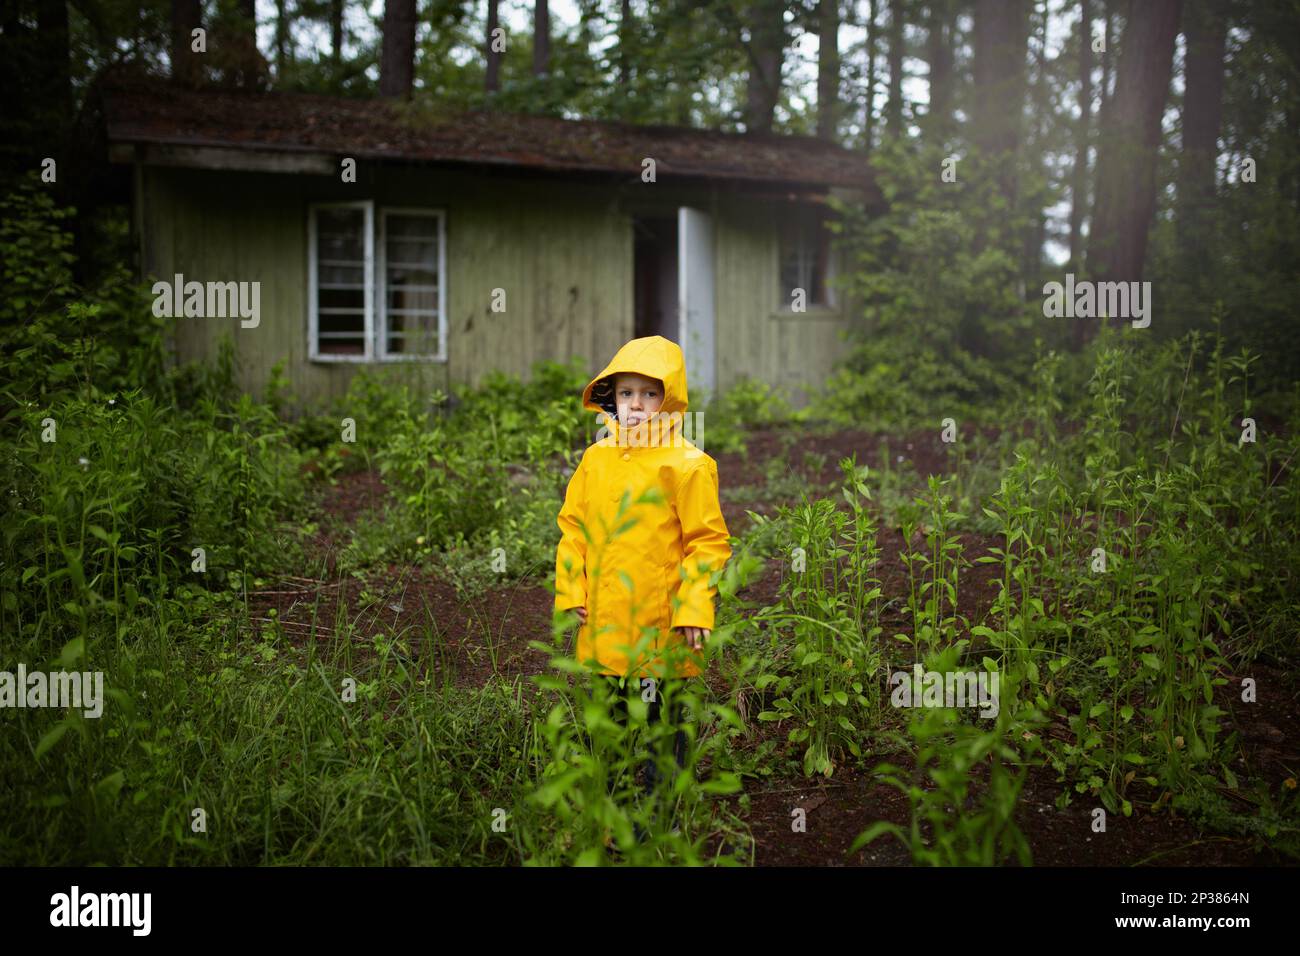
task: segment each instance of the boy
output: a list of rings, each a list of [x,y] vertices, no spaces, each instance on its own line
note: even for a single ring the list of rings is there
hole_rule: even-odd
[[[645,688],[642,678],[653,678],[650,720],[659,719],[659,693],[664,681],[700,675],[700,652],[714,625],[712,573],[720,571],[731,555],[728,532],[719,506],[717,463],[681,435],[681,422],[688,405],[684,359],[680,346],[658,335],[629,341],[583,392],[583,408],[604,414],[609,435],[588,447],[570,480],[557,522],[563,534],[557,551],[555,609],[574,610],[582,623],[577,638],[577,660],[593,663],[599,673]],[[675,731],[677,766],[685,766],[686,733]],[[654,786],[657,769],[650,759],[645,770],[647,792]],[[675,712],[668,723],[679,723]]]

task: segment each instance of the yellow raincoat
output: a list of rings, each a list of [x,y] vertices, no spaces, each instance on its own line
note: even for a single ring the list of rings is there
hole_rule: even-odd
[[[583,409],[604,413],[604,436],[587,448],[569,483],[557,522],[563,534],[557,551],[555,608],[560,611],[585,606],[588,618],[577,634],[577,661],[598,660],[600,673],[631,676],[689,677],[701,674],[701,653],[687,649],[683,636],[670,630],[679,627],[713,628],[715,586],[710,585],[711,572],[719,572],[732,553],[719,502],[717,463],[682,435],[682,418],[688,406],[684,358],[679,346],[659,335],[630,340],[583,392]],[[663,381],[663,399],[657,418],[621,433],[609,377],[627,371]],[[682,648],[676,667],[660,653],[671,643]],[[662,496],[658,503],[637,500],[646,494]]]

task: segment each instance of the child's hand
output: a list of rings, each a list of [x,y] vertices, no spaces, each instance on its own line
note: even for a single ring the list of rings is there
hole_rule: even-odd
[[[675,628],[677,631],[681,632],[684,637],[687,646],[695,650],[701,650],[703,646],[703,642],[707,640],[711,633],[711,629],[705,628],[688,626]]]
[[[579,618],[581,623],[585,625],[587,614],[586,607],[578,607],[573,609]]]

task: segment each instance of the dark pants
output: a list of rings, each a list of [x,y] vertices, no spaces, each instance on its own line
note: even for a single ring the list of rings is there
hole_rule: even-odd
[[[687,733],[680,728],[682,723],[683,705],[676,693],[669,693],[673,698],[666,717],[661,706],[661,693],[666,686],[670,692],[678,692],[684,683],[679,679],[659,679],[653,698],[648,704],[647,720],[652,725],[657,721],[666,720],[671,728],[676,728],[674,735],[674,755],[678,768],[684,768],[688,741]],[[619,678],[605,674],[615,699],[613,710],[614,719],[627,727],[628,715],[626,694],[630,691],[619,687]],[[645,793],[652,793],[659,781],[659,769],[653,754],[646,761],[642,769],[642,788]],[[633,692],[641,692],[634,678],[628,680]]]

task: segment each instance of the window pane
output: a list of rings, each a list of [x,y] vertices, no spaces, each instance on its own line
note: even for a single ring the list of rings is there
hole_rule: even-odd
[[[317,351],[322,354],[365,354],[365,210],[325,208],[316,210],[316,246],[317,286],[315,290],[318,338]]]
[[[810,283],[809,298],[810,304],[823,305],[830,305],[827,283],[829,264],[830,242],[831,235],[819,218],[813,223],[809,242],[810,246],[809,253]]]
[[[364,355],[364,336],[356,336],[336,337],[332,336],[322,336],[319,350],[320,354],[355,355]]]
[[[439,316],[438,231],[439,221],[436,216],[412,214],[388,214],[385,218],[385,294],[383,303],[387,354],[432,355],[439,350],[438,334]]]
[[[422,237],[428,239],[436,240],[438,231],[437,227],[438,217],[422,214],[388,213],[386,217],[386,225],[389,238],[401,238]]]
[[[780,230],[779,279],[782,298],[779,306],[788,310],[793,304],[794,289],[803,289],[806,295],[806,306],[829,306],[830,302],[828,285],[831,242],[831,234],[823,223],[821,210],[802,209],[787,213]]]
[[[786,220],[782,225],[779,268],[780,270],[781,308],[788,309],[792,307],[794,290],[799,289],[807,290],[807,279],[802,235],[798,223]]]
[[[418,314],[396,315],[390,314],[388,326],[388,351],[392,354],[427,355],[436,354],[438,350],[438,320],[436,314],[422,313]]]
[[[321,286],[347,286],[364,287],[364,264],[353,266],[318,266],[318,281]]]
[[[388,287],[386,291],[386,306],[389,312],[395,309],[417,309],[436,312],[438,300],[437,289],[435,285],[426,285],[412,284],[400,286],[396,288]]]
[[[786,308],[790,307],[793,301],[793,294],[795,289],[803,287],[800,272],[797,251],[793,250],[783,256],[781,263],[781,280],[782,300],[781,305]]]
[[[320,258],[327,260],[349,260],[355,262],[364,262],[365,239],[364,234],[364,209],[317,209],[317,245]]]

